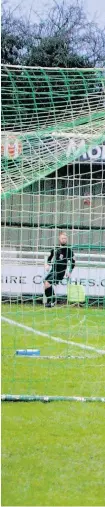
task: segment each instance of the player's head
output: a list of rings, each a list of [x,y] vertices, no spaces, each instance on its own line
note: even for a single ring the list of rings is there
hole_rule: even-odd
[[[67,234],[65,232],[61,231],[59,235],[59,239],[60,245],[66,245],[67,243]]]

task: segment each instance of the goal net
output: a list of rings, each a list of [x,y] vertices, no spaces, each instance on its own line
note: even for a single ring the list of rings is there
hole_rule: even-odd
[[[2,340],[3,400],[40,400],[44,401],[59,400],[105,401],[104,393],[105,375],[104,371],[105,353],[105,208],[105,75],[104,69],[52,69],[13,67],[2,66],[2,119],[1,152],[2,163],[1,180],[2,208],[1,212],[2,226]],[[56,248],[59,242],[59,231],[67,232],[68,243],[75,255],[75,266],[72,273],[70,263],[60,284],[54,286],[57,304],[51,308],[46,308],[46,298],[44,292],[44,279],[47,273],[46,268],[48,256],[52,248]]]

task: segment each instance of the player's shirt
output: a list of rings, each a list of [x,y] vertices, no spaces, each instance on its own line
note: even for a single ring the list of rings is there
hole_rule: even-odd
[[[70,247],[61,245],[63,246],[60,246],[52,249],[47,261],[49,264],[53,258],[54,258],[52,266],[53,271],[63,277],[65,273],[67,266],[68,261],[70,260],[71,266],[71,270],[73,269],[75,265],[75,261],[72,250]]]

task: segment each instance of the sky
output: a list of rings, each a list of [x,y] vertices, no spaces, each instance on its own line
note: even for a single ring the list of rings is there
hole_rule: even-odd
[[[22,2],[19,0],[9,0],[9,2],[10,6],[11,4],[13,11],[16,5],[19,4],[22,12],[28,15],[30,11],[30,6],[32,6],[31,17],[31,19],[35,21],[37,19],[36,12],[42,18],[53,4],[53,0],[23,0]],[[84,0],[85,9],[88,15],[88,18],[91,20],[97,21],[97,22],[101,27],[102,29],[105,25],[105,0]],[[62,1],[63,0],[58,0],[59,5]],[[67,4],[69,5],[69,0],[67,0]]]

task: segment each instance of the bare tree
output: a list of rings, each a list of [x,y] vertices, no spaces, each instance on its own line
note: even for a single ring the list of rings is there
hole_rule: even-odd
[[[67,6],[64,0],[63,0],[61,4],[54,2],[52,9],[50,10],[45,19],[39,19],[35,22],[31,22],[31,15],[28,19],[22,15],[21,10],[18,16],[15,9],[11,11],[7,0],[3,0],[2,11],[2,45],[2,61],[5,63],[20,63],[30,65],[55,66],[63,66],[67,67],[76,66],[91,66],[104,65],[105,61],[105,29],[100,29],[96,23],[92,21],[88,21],[84,6],[79,0],[71,0],[70,6]]]

